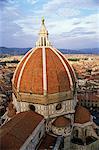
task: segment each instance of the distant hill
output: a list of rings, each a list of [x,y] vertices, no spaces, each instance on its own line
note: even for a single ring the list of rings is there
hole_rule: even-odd
[[[26,53],[27,51],[31,49],[32,48],[14,48],[0,47],[0,55],[22,55]],[[59,49],[62,53],[67,54],[99,54],[99,48],[86,48],[84,49],[79,49],[75,50],[69,49]]]
[[[84,49],[78,49],[74,50],[68,49],[60,49],[61,52],[65,54],[99,54],[99,48],[86,48]]]
[[[13,55],[22,55],[26,53],[29,49],[32,49],[30,48],[10,48],[4,47],[0,47],[0,54],[4,54]]]

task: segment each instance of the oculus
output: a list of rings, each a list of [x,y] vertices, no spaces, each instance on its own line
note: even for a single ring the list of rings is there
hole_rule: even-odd
[[[56,105],[56,110],[58,110],[62,109],[62,104],[60,103]]]

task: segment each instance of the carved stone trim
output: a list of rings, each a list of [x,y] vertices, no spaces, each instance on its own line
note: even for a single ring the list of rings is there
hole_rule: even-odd
[[[27,93],[17,92],[15,88],[13,86],[13,91],[18,101],[21,101],[31,103],[44,104],[45,105],[57,102],[60,102],[66,100],[71,100],[69,99],[73,100],[73,95],[72,91],[63,92],[51,94],[47,94],[46,96],[42,95]]]

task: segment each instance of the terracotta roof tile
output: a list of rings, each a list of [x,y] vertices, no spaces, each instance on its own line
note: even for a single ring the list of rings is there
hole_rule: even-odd
[[[89,93],[85,94],[87,95],[82,94],[84,95],[80,94],[78,95],[77,98],[80,102],[81,100],[84,101],[88,101],[92,102],[90,101],[95,102],[99,102],[99,95],[96,95],[96,93],[91,93],[93,92]]]
[[[42,52],[41,48],[40,48],[36,50],[33,54],[28,60],[28,62],[27,62],[23,71],[22,77],[20,83],[20,91],[22,92],[38,94],[43,94],[43,81],[42,64],[43,66],[42,61]]]
[[[43,138],[41,143],[38,149],[39,150],[45,150],[45,149],[49,150],[53,149],[51,147],[55,145],[56,141],[57,138],[53,136],[46,134]]]
[[[75,76],[73,71],[71,67],[64,57],[60,54],[54,49],[45,47],[46,64],[44,68],[43,63],[44,57],[42,54],[43,51],[42,46],[41,48],[37,48],[29,53],[28,56],[26,55],[19,65],[14,75],[15,77],[13,87],[13,92],[14,92],[16,96],[17,94],[15,91],[19,90],[20,93],[29,93],[33,94],[42,95],[44,94],[44,83],[46,82],[44,79],[48,80],[47,81],[46,87],[47,88],[46,91],[47,94],[53,94],[63,92],[71,91],[71,89],[72,81],[75,85]],[[16,86],[18,82],[19,84],[19,88],[18,90]],[[18,81],[19,77],[21,79],[19,83]],[[44,76],[44,69],[46,70],[45,73],[46,73]],[[23,70],[23,64],[25,64]],[[68,69],[67,70],[65,66],[67,66]],[[46,78],[44,78],[45,76],[46,74]],[[22,73],[21,71],[22,69]],[[72,80],[71,79],[72,77]]]
[[[95,74],[94,74],[90,76],[89,76],[88,80],[99,80],[99,73]]]
[[[70,119],[63,116],[59,116],[59,118],[58,116],[52,124],[57,127],[64,127],[69,126],[71,122]]]
[[[58,54],[62,57],[66,64],[70,72],[74,85],[75,85],[75,81],[77,80],[76,77],[76,73],[75,75],[68,61],[63,57],[61,53]]]
[[[90,121],[90,115],[91,115],[89,111],[84,107],[80,106],[77,106],[76,109],[74,117],[74,121],[75,123],[79,123],[82,124]]]
[[[15,89],[17,87],[17,83],[20,72],[25,61],[31,52],[30,50],[27,55],[25,55],[22,61],[21,61],[19,66],[15,75],[14,83]]]
[[[47,61],[46,59],[47,63],[46,62],[47,66],[47,81],[48,89],[48,93],[54,93],[68,91],[70,90],[70,83],[68,75],[62,63],[58,57],[58,56],[55,55],[52,50],[47,48],[46,51]]]
[[[22,68],[23,65],[27,59],[28,58],[29,58],[25,66],[23,72],[20,83],[20,92],[32,93],[43,94],[43,75],[42,52],[42,48],[37,48],[35,52],[33,54],[29,53],[26,56],[20,64],[15,74],[14,85],[15,89],[18,81],[18,77]],[[48,93],[54,93],[68,91],[70,90],[70,82],[68,74],[65,69],[62,63],[59,58],[51,49],[52,48],[46,48],[46,57],[47,77],[47,81],[48,85],[47,87]],[[73,72],[69,64],[64,57],[60,54],[59,54],[60,56],[65,62],[69,70],[69,72],[72,77],[73,82],[75,82],[75,77]],[[29,59],[30,54],[31,56]],[[55,82],[54,83],[54,84],[51,83]]]
[[[1,141],[0,145],[2,150],[19,150],[19,148],[23,145],[26,140],[35,129],[39,123],[40,123],[43,118],[44,117],[36,113],[31,111],[26,111],[28,112],[22,112],[18,114],[8,122],[4,125],[1,127],[0,134],[0,141]]]

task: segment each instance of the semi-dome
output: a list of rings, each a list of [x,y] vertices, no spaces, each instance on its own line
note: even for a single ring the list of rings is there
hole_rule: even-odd
[[[83,124],[89,122],[90,122],[91,118],[90,120],[91,116],[91,115],[89,111],[87,111],[89,110],[82,106],[77,106],[75,111],[74,122],[76,123]]]
[[[73,92],[75,87],[76,79],[74,71],[72,67],[62,53],[56,49],[52,47],[48,39],[48,33],[45,27],[44,20],[43,18],[41,29],[39,35],[39,39],[36,44],[36,47],[27,52],[27,53],[20,62],[17,67],[14,74],[12,82],[13,87],[13,91],[19,101],[26,101],[31,102],[44,104],[51,103],[58,101],[58,102],[66,99],[70,99],[73,95]]]
[[[65,127],[70,126],[71,122],[71,120],[70,119],[63,116],[60,116],[56,118],[52,124],[53,125],[56,127]]]

